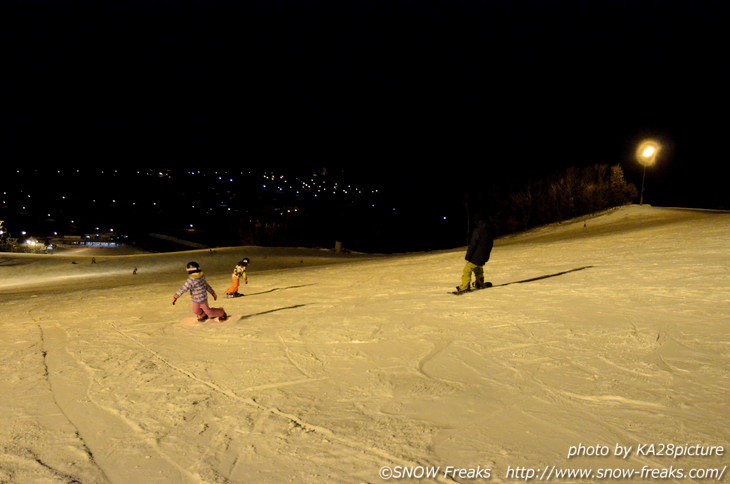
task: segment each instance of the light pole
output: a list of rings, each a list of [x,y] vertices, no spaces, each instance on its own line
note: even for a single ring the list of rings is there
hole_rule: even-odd
[[[644,190],[646,170],[647,166],[653,166],[656,162],[657,157],[662,145],[654,140],[644,140],[638,147],[636,151],[636,156],[637,160],[643,167],[642,182],[640,196],[640,205],[643,205]]]

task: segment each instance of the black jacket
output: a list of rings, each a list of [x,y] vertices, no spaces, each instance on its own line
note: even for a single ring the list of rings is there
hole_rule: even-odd
[[[465,258],[467,261],[480,266],[485,264],[489,260],[494,241],[485,221],[479,221],[472,232]]]

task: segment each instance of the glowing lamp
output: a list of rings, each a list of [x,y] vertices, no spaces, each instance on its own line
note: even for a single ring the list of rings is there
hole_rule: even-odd
[[[640,205],[643,205],[644,188],[645,184],[646,166],[653,166],[656,162],[659,153],[661,149],[661,145],[657,141],[649,139],[651,140],[646,140],[639,144],[636,151],[636,157],[638,162],[643,166],[642,185],[640,195]]]

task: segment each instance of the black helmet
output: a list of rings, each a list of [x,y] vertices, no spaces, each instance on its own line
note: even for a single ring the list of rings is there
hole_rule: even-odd
[[[187,272],[190,273],[200,272],[200,267],[198,263],[193,261],[192,261],[187,264],[186,269]]]
[[[243,258],[240,262],[241,265],[247,266],[249,264],[250,260],[249,258]]]

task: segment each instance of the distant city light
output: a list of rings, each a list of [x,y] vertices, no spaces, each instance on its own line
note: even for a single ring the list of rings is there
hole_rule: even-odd
[[[0,192],[0,208],[35,221],[37,225],[45,224],[46,234],[60,236],[86,231],[93,240],[95,231],[100,235],[100,226],[119,219],[123,224],[96,237],[104,237],[117,231],[123,232],[140,220],[162,216],[176,208],[187,208],[193,216],[246,214],[255,216],[252,223],[264,223],[268,207],[292,220],[315,216],[326,203],[345,203],[370,209],[373,213],[380,207],[379,190],[330,176],[324,171],[298,176],[283,175],[272,171],[258,172],[251,170],[209,170],[111,169],[107,167],[94,169],[53,169],[45,174],[61,178],[49,184],[20,185]],[[180,174],[196,177],[195,183],[179,187],[180,196],[177,207],[167,191],[172,189],[171,179],[179,178]],[[155,228],[161,230],[170,230],[166,222]],[[259,192],[260,199],[250,198],[251,191]],[[30,233],[35,234],[39,227],[25,227]],[[316,203],[316,210],[308,210],[308,202]],[[30,170],[18,169],[18,173],[26,174]],[[197,230],[192,223],[188,230]],[[77,180],[85,185],[75,186]],[[227,187],[221,190],[221,182]],[[160,184],[155,180],[166,180]],[[27,234],[21,241],[29,239]],[[265,208],[258,206],[259,201]]]

